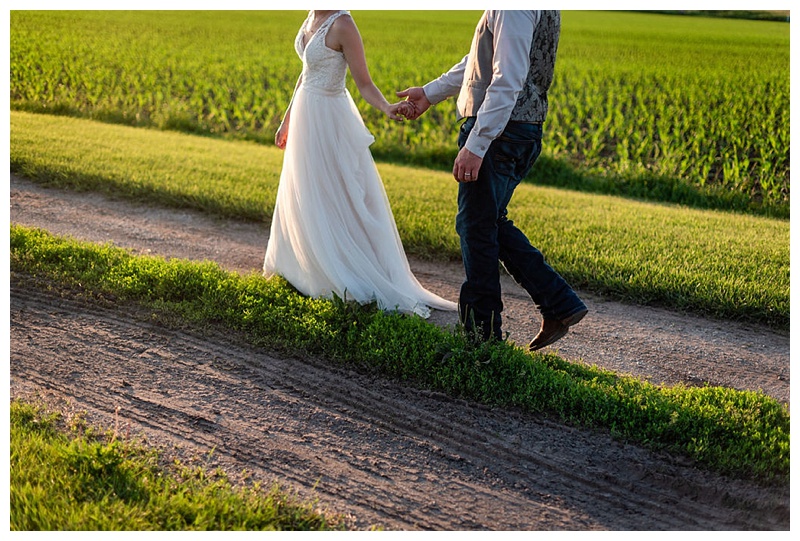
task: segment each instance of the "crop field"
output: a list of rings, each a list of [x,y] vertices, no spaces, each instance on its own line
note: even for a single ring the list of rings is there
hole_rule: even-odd
[[[285,154],[272,143],[302,66],[292,44],[306,11],[10,11],[9,152],[12,220],[9,239],[11,377],[11,529],[187,530],[376,528],[415,529],[648,530],[787,529],[789,524],[790,441],[789,386],[790,271],[789,24],[785,21],[730,19],[651,12],[565,11],[542,156],[514,196],[509,214],[554,267],[586,298],[596,319],[568,336],[579,345],[562,358],[558,349],[531,352],[522,345],[534,313],[523,294],[507,300],[503,326],[524,329],[506,340],[477,343],[455,326],[334,299],[306,297],[280,276],[264,277],[259,269]],[[432,108],[418,121],[394,123],[366,104],[349,78],[348,87],[375,141],[371,148],[406,252],[442,291],[458,291],[460,247],[454,225],[457,185],[451,174],[458,124],[454,99]],[[385,95],[432,80],[464,57],[480,12],[475,11],[355,11],[373,79]],[[289,493],[256,490],[273,477],[320,495],[319,503],[347,512],[321,515]],[[126,445],[136,434],[166,450],[172,469],[155,470],[156,456]],[[31,390],[68,408],[62,421],[33,404],[15,402]],[[245,252],[243,272],[223,270],[226,245]],[[104,439],[87,424],[90,417],[115,423]],[[81,240],[56,231],[62,224],[81,238],[87,228],[103,235]],[[228,492],[225,472],[235,472],[236,490]],[[55,429],[91,438],[63,440]]]
[[[722,209],[759,212],[788,219],[790,187],[789,142],[789,25],[783,22],[703,18],[650,13],[564,11],[562,34],[548,120],[544,154],[530,176],[532,182]],[[301,64],[293,49],[293,39],[306,11],[213,12],[12,11],[10,21],[10,99],[12,109],[84,117],[110,122],[270,143],[290,98]],[[357,11],[352,13],[363,36],[373,79],[390,100],[394,91],[431,81],[467,53],[478,12]],[[393,124],[368,106],[349,80],[350,89],[370,130],[377,136],[372,149],[377,159],[447,168],[454,154],[457,118],[454,103],[440,104],[415,123]]]

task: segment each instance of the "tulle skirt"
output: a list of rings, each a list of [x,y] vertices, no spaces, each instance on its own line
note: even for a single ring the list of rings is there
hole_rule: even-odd
[[[348,91],[333,93],[301,86],[294,97],[282,170],[264,265],[264,275],[279,274],[306,296],[330,298],[334,295],[364,304],[374,302],[383,310],[417,314],[428,318],[430,308],[456,311],[457,305],[423,289],[411,271],[396,226],[387,196],[369,149],[374,139],[365,125]]]

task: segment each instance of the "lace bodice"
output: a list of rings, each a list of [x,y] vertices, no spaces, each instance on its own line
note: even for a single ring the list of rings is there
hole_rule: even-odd
[[[321,90],[327,93],[336,93],[344,91],[347,66],[343,53],[329,48],[325,44],[326,36],[331,26],[337,17],[349,13],[345,11],[339,11],[331,15],[309,39],[304,43],[305,33],[311,26],[313,22],[313,10],[301,26],[295,41],[295,49],[303,62],[302,83],[305,88]]]

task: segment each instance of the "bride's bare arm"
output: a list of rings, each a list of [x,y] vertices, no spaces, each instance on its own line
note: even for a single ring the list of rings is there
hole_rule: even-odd
[[[283,119],[275,135],[275,145],[281,149],[285,149],[288,136],[288,132],[290,121],[290,117],[293,100],[299,86],[300,86],[302,79],[302,72],[296,83],[293,94]]]
[[[326,44],[329,48],[342,51],[348,64],[350,72],[361,94],[368,103],[384,113],[393,120],[402,120],[403,107],[401,103],[390,104],[371,79],[366,61],[364,48],[361,36],[352,17],[345,15],[336,18],[327,35]]]

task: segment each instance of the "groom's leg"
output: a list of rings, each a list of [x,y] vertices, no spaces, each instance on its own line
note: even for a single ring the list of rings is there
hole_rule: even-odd
[[[477,181],[459,183],[458,196],[458,213],[456,219],[456,229],[459,235],[465,274],[465,280],[461,288],[459,298],[459,309],[461,321],[468,333],[474,333],[479,340],[487,340],[492,337],[502,339],[501,322],[502,305],[499,270],[499,247],[497,237],[497,226],[498,210],[496,187],[493,176],[486,172],[487,168],[482,166]],[[461,129],[459,137],[459,148],[463,147],[475,119],[467,119]]]
[[[460,183],[458,194],[459,209],[456,221],[456,228],[460,238],[462,256],[465,273],[465,280],[460,290],[459,301],[460,318],[468,332],[475,332],[478,339],[487,340],[491,337],[502,339],[502,305],[499,269],[499,246],[497,240],[496,212],[491,201],[492,193],[488,188],[489,182],[480,179],[476,182]]]
[[[569,285],[546,261],[542,253],[530,243],[528,239],[513,223],[504,216],[500,220],[498,227],[498,242],[500,246],[500,259],[509,273],[528,293],[545,319],[564,319],[587,308]]]

